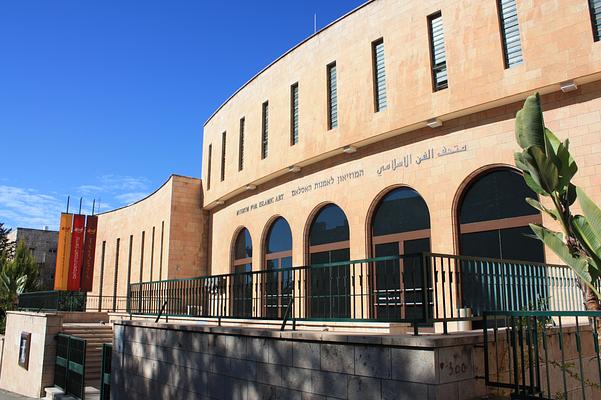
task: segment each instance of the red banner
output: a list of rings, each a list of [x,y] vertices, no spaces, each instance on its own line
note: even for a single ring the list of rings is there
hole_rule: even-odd
[[[68,291],[79,291],[81,287],[81,276],[84,239],[85,215],[75,214],[73,220],[73,229],[71,243],[71,249],[68,278],[67,287]]]
[[[96,235],[97,232],[98,216],[88,216],[86,225],[84,246],[83,255],[83,266],[81,282],[81,291],[85,291],[87,292],[92,291],[95,255]]]

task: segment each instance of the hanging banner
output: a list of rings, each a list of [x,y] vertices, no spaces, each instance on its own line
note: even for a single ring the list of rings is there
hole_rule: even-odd
[[[96,237],[98,220],[98,216],[88,216],[86,225],[84,246],[83,255],[83,266],[81,282],[81,291],[87,292],[92,291],[94,267]]]
[[[56,267],[55,271],[54,288],[56,290],[67,290],[68,271],[71,247],[71,234],[73,214],[67,213],[61,213],[59,236],[58,240],[57,249]]]
[[[85,223],[85,215],[75,214],[73,218],[73,228],[71,242],[71,250],[69,264],[67,289],[70,291],[79,291],[81,286],[81,275],[83,256],[84,235]]]

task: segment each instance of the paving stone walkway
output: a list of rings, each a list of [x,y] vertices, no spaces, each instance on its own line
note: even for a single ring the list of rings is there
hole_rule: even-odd
[[[31,400],[32,398],[20,395],[10,392],[2,390],[0,390],[0,400],[24,400],[26,399]]]

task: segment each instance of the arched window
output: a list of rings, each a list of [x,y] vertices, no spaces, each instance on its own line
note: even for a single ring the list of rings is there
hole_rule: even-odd
[[[526,184],[521,174],[509,168],[493,170],[478,177],[466,188],[459,204],[459,237],[460,251],[462,255],[540,262],[544,262],[544,248],[540,241],[531,237],[532,232],[527,224],[541,222],[540,213],[525,201],[525,197],[537,198],[537,196]]]
[[[510,309],[517,310],[533,306],[532,302],[546,297],[546,287],[544,283],[546,274],[544,266],[527,262],[544,262],[544,245],[534,237],[528,223],[541,223],[541,214],[525,201],[525,197],[538,198],[526,184],[521,174],[511,168],[502,168],[489,171],[477,177],[467,186],[458,205],[459,243],[460,255],[523,261],[514,267],[507,267],[504,263],[463,260],[461,264],[461,274],[459,279],[463,306],[471,308],[475,315],[480,315],[483,310]],[[498,293],[511,291],[511,304],[500,298]]]
[[[311,224],[309,234],[309,260],[312,267],[310,271],[309,310],[311,317],[331,317],[340,318],[350,316],[350,281],[348,265],[328,267],[318,267],[322,264],[350,261],[349,238],[349,226],[346,216],[340,207],[334,204],[328,204],[317,213]]]
[[[282,318],[288,305],[292,291],[292,286],[293,282],[291,269],[292,265],[292,236],[289,224],[283,217],[279,217],[271,224],[266,238],[265,247],[265,270],[270,271],[265,274],[265,300],[266,316],[270,318]]]
[[[232,301],[232,312],[233,316],[244,317],[248,317],[252,316],[252,276],[250,273],[252,270],[252,240],[249,232],[245,227],[237,235],[233,251],[233,272],[240,275],[234,275],[230,282]]]
[[[392,320],[400,318],[411,318],[421,316],[423,312],[423,272],[420,253],[430,251],[430,219],[428,207],[420,194],[411,188],[401,187],[390,191],[381,199],[374,212],[371,224],[371,233],[372,253],[374,257],[394,257],[387,260],[375,262],[373,268],[370,285],[372,289],[372,314],[377,318],[383,320]]]

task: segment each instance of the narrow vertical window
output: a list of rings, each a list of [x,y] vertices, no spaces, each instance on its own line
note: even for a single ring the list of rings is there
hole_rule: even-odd
[[[116,243],[115,263],[114,274],[113,298],[113,302],[112,311],[115,312],[116,310],[117,291],[118,279],[119,262],[120,242],[120,238],[117,238]]]
[[[131,275],[132,259],[133,239],[133,235],[130,235],[129,241],[128,260],[127,282],[127,291],[128,297],[130,294],[129,289],[130,291]]]
[[[101,255],[100,274],[99,291],[98,312],[102,311],[102,306],[103,302],[102,301],[103,293],[104,277],[105,257],[106,245],[106,241],[102,241]]]
[[[328,95],[328,129],[332,129],[338,127],[338,120],[337,97],[337,77],[336,64],[335,62],[327,66]]]
[[[291,86],[291,113],[290,117],[291,121],[291,135],[290,142],[292,146],[298,143],[299,135],[299,121],[298,98],[298,83],[296,83]]]
[[[162,274],[163,254],[164,234],[164,221],[162,221],[161,225],[161,229],[160,248],[159,269],[159,280],[162,280]]]
[[[154,281],[153,274],[154,257],[155,243],[155,228],[154,225],[152,229],[151,242],[151,248],[150,267],[150,281]]]
[[[262,125],[261,158],[264,159],[268,156],[268,102],[264,102],[262,106]]]
[[[244,162],[244,135],[245,123],[245,119],[244,117],[240,119],[239,138],[239,153],[238,166],[238,170],[241,171],[243,170]]]
[[[207,176],[207,190],[210,190],[211,184],[211,170],[212,148],[212,144],[210,144],[208,149]]]
[[[502,42],[503,46],[505,68],[510,68],[523,62],[522,50],[520,36],[516,0],[497,0]]]
[[[594,42],[601,40],[601,0],[589,0],[589,7],[591,18],[593,33]]]
[[[221,177],[221,181],[224,181],[225,177],[225,171],[226,143],[226,131],[222,132],[222,142],[221,163],[221,173],[220,171]]]
[[[145,231],[142,231],[141,239],[140,254],[140,259],[139,278],[139,282],[142,283],[143,281],[143,276],[144,256],[145,236]]]
[[[373,80],[374,84],[374,93],[375,111],[378,112],[387,108],[386,82],[386,78],[384,54],[384,43],[382,38],[372,43],[373,72],[374,76]]]
[[[438,12],[428,17],[429,32],[430,40],[430,47],[432,71],[433,90],[437,91],[448,87],[446,56],[444,40],[444,35],[442,13]]]

